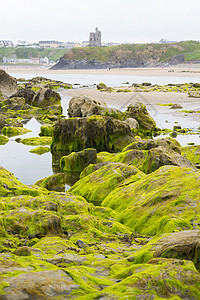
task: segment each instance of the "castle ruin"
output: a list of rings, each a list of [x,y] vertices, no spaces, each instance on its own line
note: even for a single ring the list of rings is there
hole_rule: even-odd
[[[89,38],[89,46],[96,47],[101,47],[101,33],[96,26],[95,31],[96,32],[91,32]]]

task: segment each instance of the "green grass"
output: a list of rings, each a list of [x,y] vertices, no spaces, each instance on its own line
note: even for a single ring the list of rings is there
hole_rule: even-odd
[[[13,47],[9,48],[5,47],[1,47],[0,50],[0,61],[4,56],[8,57],[12,55],[16,55],[17,57],[18,58],[27,59],[31,57],[35,58],[37,57],[41,57],[41,58],[46,56],[51,60],[56,61],[60,59],[66,52],[66,49],[53,49],[47,48],[49,49],[39,48],[21,48]]]
[[[65,59],[70,59],[79,60],[84,59],[91,60],[96,59],[103,62],[103,61],[112,60],[114,61],[131,58],[134,58],[138,60],[143,59],[148,59],[152,57],[157,59],[159,62],[163,62],[176,55],[182,54],[186,55],[186,59],[190,60],[191,54],[195,53],[194,58],[198,54],[200,57],[200,43],[196,41],[187,41],[183,42],[169,44],[130,44],[107,47],[94,47],[74,48],[66,52],[64,56]]]

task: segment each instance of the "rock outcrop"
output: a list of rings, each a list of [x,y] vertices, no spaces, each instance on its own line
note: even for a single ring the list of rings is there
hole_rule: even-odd
[[[125,186],[131,182],[135,182],[146,175],[133,166],[128,166],[124,164],[120,163],[111,163],[104,166],[81,179],[76,183],[73,186],[69,191],[75,195],[83,196],[88,202],[92,202],[95,205],[101,205],[101,203],[111,191],[115,190],[119,186]]]
[[[95,148],[97,152],[104,151],[111,151],[113,152],[122,150],[128,144],[133,141],[133,137],[129,125],[124,122],[108,117],[94,115],[84,118],[76,118],[61,120],[55,124],[55,128],[53,134],[53,142],[51,146],[52,150],[63,150],[69,153],[74,152],[81,151],[87,148]]]
[[[144,131],[145,135],[152,135],[153,132],[156,126],[156,124],[155,122],[148,112],[145,105],[141,103],[137,102],[128,106],[126,111],[125,112],[127,118],[132,118],[136,120],[139,124],[140,130],[143,131]]]
[[[70,118],[75,117],[85,117],[93,115],[111,116],[122,120],[124,116],[122,112],[116,109],[107,107],[106,103],[101,101],[101,102],[95,100],[88,97],[81,96],[79,97],[73,97],[70,101],[69,103],[68,114]]]
[[[198,228],[198,222],[196,218],[200,209],[199,203],[200,191],[199,186],[200,172],[195,172],[191,169],[172,166],[164,166],[135,183],[129,185],[115,190],[108,195],[106,199],[102,202],[102,206],[113,208],[121,214],[118,220],[141,234],[152,235],[157,235],[168,232],[186,230],[194,228]]]
[[[0,90],[5,97],[8,97],[17,91],[17,80],[13,77],[8,74],[3,70],[0,70]]]

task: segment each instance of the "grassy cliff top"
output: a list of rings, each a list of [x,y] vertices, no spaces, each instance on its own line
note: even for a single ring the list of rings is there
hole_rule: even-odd
[[[200,58],[200,42],[194,41],[187,41],[183,42],[169,44],[129,44],[107,47],[94,47],[74,48],[66,52],[63,57],[67,60],[69,59],[74,60],[80,60],[84,59],[91,60],[95,59],[104,62],[110,60],[116,61],[117,60],[129,59],[129,58],[138,60],[143,59],[151,59],[149,58],[157,59],[158,62],[163,62],[176,55],[184,54],[187,61],[188,60],[194,60]]]
[[[41,57],[41,58],[46,56],[47,57],[51,60],[56,61],[58,60],[65,54],[66,50],[67,49],[55,49],[47,48],[49,49],[39,48],[32,48],[26,47],[22,48],[12,47],[9,48],[5,47],[0,47],[0,61],[5,55],[5,57],[9,57],[15,55],[19,59],[27,59],[31,57],[32,57],[36,58]]]

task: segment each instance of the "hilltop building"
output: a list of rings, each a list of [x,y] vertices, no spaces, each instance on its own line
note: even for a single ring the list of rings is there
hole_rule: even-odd
[[[96,26],[95,31],[96,32],[91,32],[89,36],[89,46],[96,47],[101,47],[101,33]]]
[[[0,47],[14,47],[14,45],[12,41],[8,40],[0,40]]]
[[[62,43],[57,41],[51,40],[53,41],[39,41],[39,47],[42,48],[58,48],[60,47]]]

